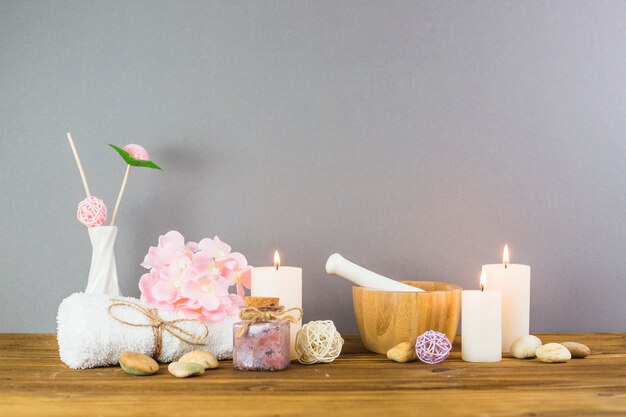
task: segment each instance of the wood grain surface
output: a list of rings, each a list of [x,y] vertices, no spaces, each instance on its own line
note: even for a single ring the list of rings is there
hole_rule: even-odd
[[[626,416],[626,333],[605,334],[540,335],[544,342],[575,340],[589,345],[593,351],[591,357],[562,364],[545,364],[535,360],[504,359],[498,363],[469,363],[461,361],[458,336],[450,359],[438,365],[428,365],[416,362],[405,364],[392,363],[383,356],[365,352],[357,336],[347,336],[343,355],[332,364],[306,366],[294,364],[287,370],[279,373],[234,372],[229,361],[222,362],[220,369],[208,371],[201,377],[177,379],[169,375],[164,364],[156,376],[136,377],[126,374],[118,367],[100,368],[89,370],[71,370],[59,361],[55,335],[35,334],[0,334],[0,416],[178,416],[218,415],[223,416],[334,416],[521,416]]]

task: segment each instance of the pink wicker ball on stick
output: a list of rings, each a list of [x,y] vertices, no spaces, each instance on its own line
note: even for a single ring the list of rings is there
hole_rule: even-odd
[[[103,201],[93,196],[89,196],[78,204],[77,219],[82,223],[88,227],[95,227],[104,223],[107,215],[107,207]]]
[[[125,146],[122,149],[129,153],[132,157],[138,160],[149,160],[149,155],[146,149],[140,145],[134,144],[129,144]]]
[[[437,364],[447,359],[451,350],[452,346],[449,340],[445,334],[430,330],[417,337],[416,346],[415,346],[417,357],[423,362],[429,364]]]

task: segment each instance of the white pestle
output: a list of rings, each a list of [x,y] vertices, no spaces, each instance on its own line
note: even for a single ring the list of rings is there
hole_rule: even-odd
[[[326,265],[326,272],[343,278],[359,286],[385,291],[402,292],[422,292],[425,290],[396,281],[373,272],[353,263],[346,259],[338,253],[334,253],[328,259]]]

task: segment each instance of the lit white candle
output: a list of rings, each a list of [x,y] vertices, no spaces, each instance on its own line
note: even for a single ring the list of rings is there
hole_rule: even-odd
[[[516,338],[529,334],[530,300],[530,266],[518,264],[509,264],[509,252],[508,245],[505,245],[503,252],[503,262],[500,264],[490,264],[481,266],[485,272],[489,283],[490,289],[500,291],[502,295],[502,346],[503,352],[508,353],[512,343]]]
[[[251,295],[255,297],[276,297],[280,298],[280,304],[287,309],[294,307],[302,308],[302,269],[298,267],[281,266],[278,251],[276,251],[274,257],[274,266],[262,267],[254,267],[251,274]],[[302,325],[301,320],[296,323],[291,323],[291,359],[297,359],[295,348],[295,343],[296,335]]]
[[[480,282],[481,290],[463,290],[462,295],[462,360],[470,362],[499,362],[502,356],[501,343],[502,339],[501,304],[501,295],[499,291],[485,291],[486,280],[485,271],[482,270]]]

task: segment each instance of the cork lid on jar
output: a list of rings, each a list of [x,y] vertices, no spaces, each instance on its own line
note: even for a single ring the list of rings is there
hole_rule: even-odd
[[[247,307],[279,307],[279,297],[256,297],[246,296],[244,299],[244,305]]]

